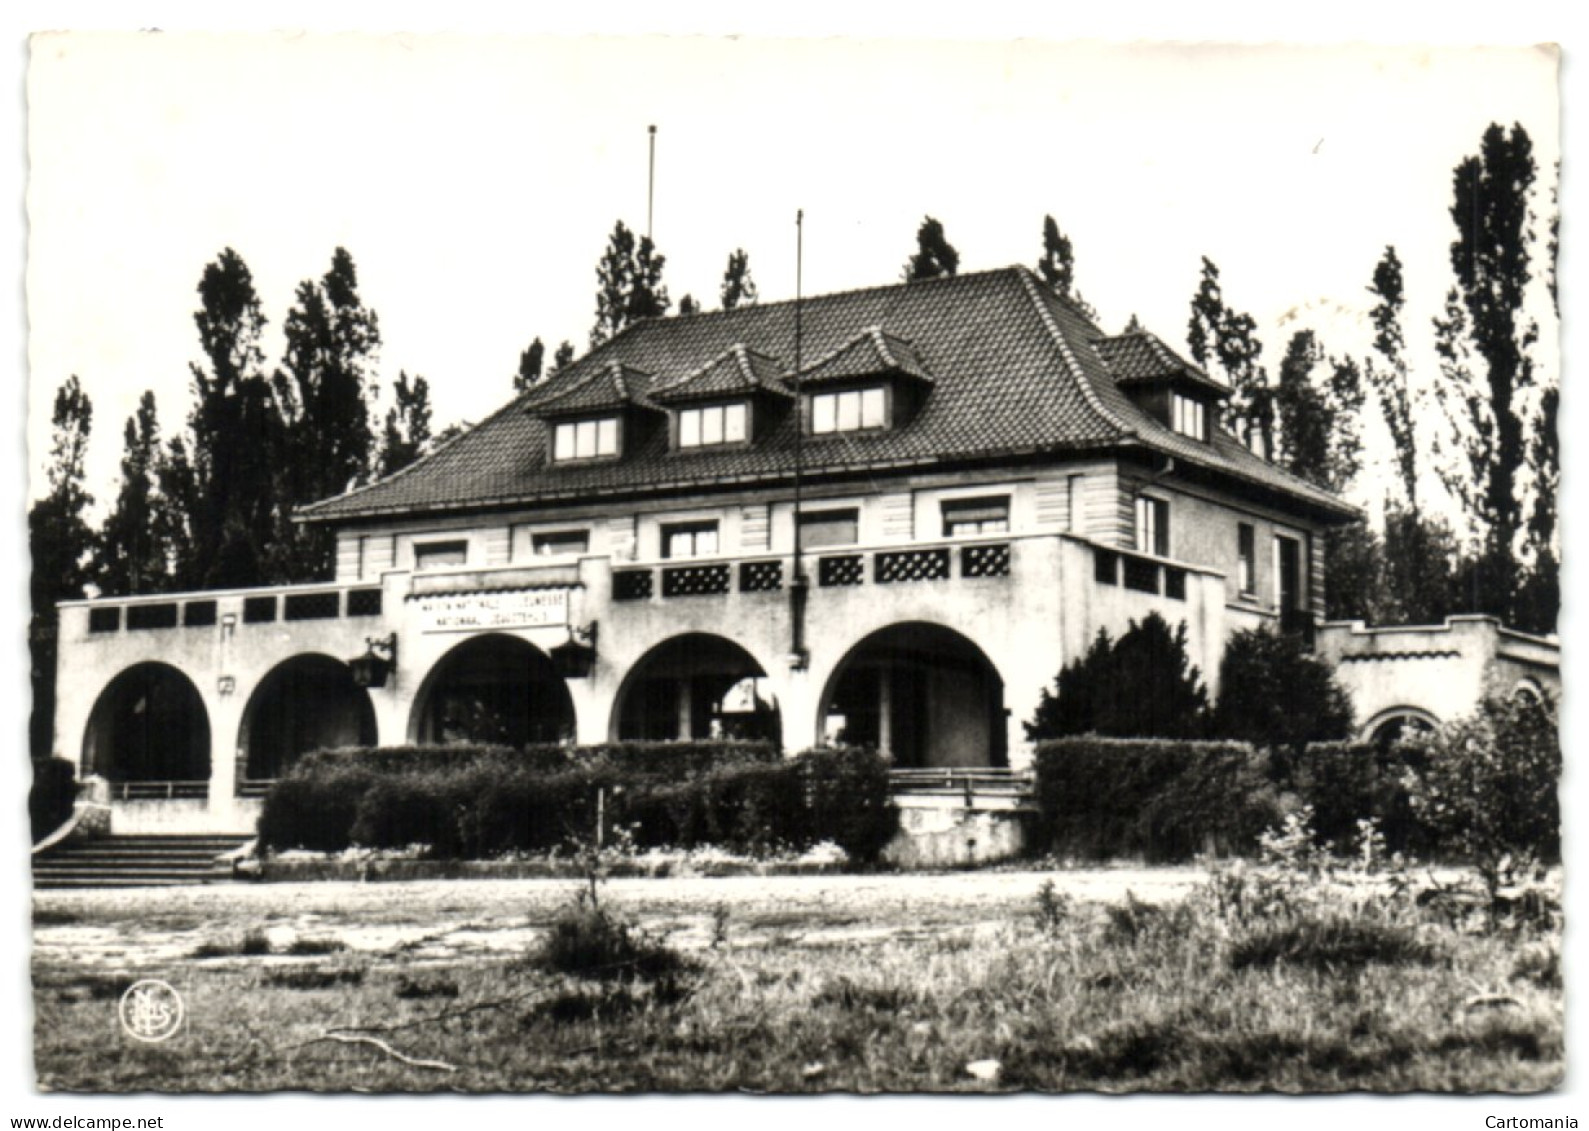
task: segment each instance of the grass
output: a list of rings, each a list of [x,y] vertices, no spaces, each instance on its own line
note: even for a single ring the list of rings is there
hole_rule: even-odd
[[[699,945],[675,966],[631,964],[627,978],[604,979],[584,960],[565,964],[548,957],[558,950],[613,955],[611,939],[586,947],[542,943],[536,957],[482,953],[443,960],[353,949],[284,967],[152,959],[135,973],[171,981],[188,1005],[188,1030],[159,1047],[116,1039],[105,1010],[120,981],[85,970],[64,949],[35,960],[37,1068],[42,1086],[57,1090],[332,1090],[599,1091],[607,1090],[936,1091],[1007,1089],[1138,1091],[1534,1091],[1556,1085],[1564,1069],[1558,936],[1487,934],[1452,929],[1410,905],[1309,897],[1253,917],[1222,910],[1205,894],[1158,906],[1133,898],[1094,902],[1037,897],[1041,877],[1032,877],[1020,902],[983,910],[980,924],[924,898],[870,906],[865,924],[891,923],[893,933],[804,944],[752,926],[761,907],[735,908],[726,942],[710,943],[725,888],[654,888],[699,929]],[[341,1025],[386,1025],[380,1036],[409,1057],[441,1059],[459,1068],[450,1074],[406,1066],[372,1049],[314,1040]],[[1501,1009],[1463,1010],[1477,985],[1511,1000]],[[641,904],[603,898],[603,910],[626,924]],[[975,1080],[965,1066],[990,1059],[1000,1066],[995,1080]],[[628,938],[670,953],[653,932],[628,926]],[[91,905],[80,903],[82,926],[95,922]],[[590,943],[588,921],[568,933]]]

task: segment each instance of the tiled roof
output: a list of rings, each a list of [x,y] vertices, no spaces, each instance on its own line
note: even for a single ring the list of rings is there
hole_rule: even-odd
[[[751,349],[741,343],[735,344],[698,369],[676,382],[653,390],[652,398],[660,403],[683,402],[727,395],[766,392],[785,397],[793,395],[782,379],[782,368],[776,359]]]
[[[532,412],[544,417],[565,416],[606,411],[614,411],[633,406],[654,408],[647,395],[651,382],[651,374],[614,359],[579,381],[547,388],[534,400]]]
[[[1144,448],[1273,491],[1340,518],[1357,513],[1333,496],[1275,468],[1217,430],[1211,444],[1180,436],[1147,415],[1121,390],[1098,348],[1099,329],[1021,266],[993,271],[812,297],[801,302],[802,354],[824,363],[865,338],[903,369],[930,359],[932,386],[912,420],[902,428],[804,438],[801,459],[808,478],[1068,453]],[[651,389],[675,388],[739,346],[769,358],[794,359],[795,303],[783,302],[637,323],[454,440],[394,476],[303,509],[304,518],[321,521],[479,509],[734,485],[789,483],[795,466],[797,414],[790,413],[752,445],[672,451],[666,429],[651,429],[618,459],[553,465],[548,459],[549,428],[539,414],[608,409],[617,390],[646,403]]]
[[[1092,342],[1119,384],[1175,379],[1197,384],[1224,397],[1229,397],[1229,388],[1211,378],[1199,367],[1177,354],[1154,335],[1145,331],[1135,331],[1111,337],[1100,338]]]
[[[867,328],[826,356],[803,368],[799,379],[802,388],[824,384],[888,374],[901,374],[931,383],[932,379],[913,344],[874,325]]]

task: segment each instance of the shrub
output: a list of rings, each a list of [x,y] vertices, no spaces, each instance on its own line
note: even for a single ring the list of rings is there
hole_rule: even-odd
[[[1183,861],[1208,848],[1226,854],[1251,852],[1259,834],[1279,821],[1282,812],[1278,793],[1269,779],[1267,756],[1245,744],[1088,737],[1041,743],[1036,752],[1036,799],[1039,810],[1039,840],[1055,853],[1089,859],[1136,857],[1155,862]]]
[[[1448,724],[1432,734],[1416,736],[1403,744],[1420,763],[1406,777],[1413,811],[1444,847],[1471,862],[1485,883],[1493,905],[1500,888],[1526,876],[1542,863],[1558,861],[1560,823],[1557,790],[1562,762],[1554,705],[1522,697],[1487,699],[1473,716]]]
[[[32,760],[33,773],[29,796],[29,811],[32,841],[37,843],[53,832],[72,816],[76,792],[75,766],[64,759],[52,757]]]
[[[1334,678],[1328,663],[1308,652],[1300,637],[1263,630],[1243,630],[1232,635],[1220,665],[1221,696],[1213,714],[1213,733],[1221,738],[1258,744],[1300,746],[1304,743],[1348,739],[1354,723],[1350,699]]]
[[[1423,856],[1433,847],[1432,838],[1414,816],[1406,783],[1407,772],[1423,761],[1416,750],[1404,744],[1385,747],[1365,744],[1327,742],[1310,744],[1301,751],[1276,752],[1276,759],[1282,764],[1281,781],[1302,803],[1312,807],[1318,843],[1343,854],[1358,836],[1358,821],[1375,820],[1388,852]]]
[[[619,916],[584,899],[579,899],[560,911],[536,956],[537,963],[549,971],[600,980],[656,980],[676,977],[692,970],[693,964],[663,942]]]
[[[1195,738],[1205,734],[1208,708],[1207,695],[1196,668],[1190,664],[1186,649],[1187,631],[1184,621],[1173,631],[1158,613],[1150,613],[1140,624],[1133,622],[1117,643],[1102,629],[1088,653],[1067,665],[1055,678],[1053,691],[1044,690],[1033,719],[1025,725],[1028,739],[1038,740],[1090,733],[1119,737]]]

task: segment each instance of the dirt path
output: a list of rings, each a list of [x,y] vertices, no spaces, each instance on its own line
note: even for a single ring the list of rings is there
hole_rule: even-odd
[[[452,880],[385,883],[228,884],[157,889],[41,892],[34,896],[36,960],[123,970],[189,955],[201,944],[233,945],[248,931],[262,931],[278,953],[300,940],[335,941],[354,951],[442,961],[473,955],[521,953],[579,886],[568,880]],[[1107,903],[1123,899],[1127,891],[1147,903],[1176,900],[1204,877],[1198,868],[1111,868],[1088,870],[707,878],[613,879],[602,888],[602,900],[686,947],[708,945],[721,922],[738,945],[827,946],[899,935],[978,933],[1031,912],[1038,887],[1048,880],[1080,902]]]

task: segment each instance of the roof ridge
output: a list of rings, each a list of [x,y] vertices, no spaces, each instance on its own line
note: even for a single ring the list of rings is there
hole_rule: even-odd
[[[1104,421],[1119,429],[1123,436],[1137,437],[1137,431],[1123,422],[1105,406],[1085,373],[1051,311],[1045,305],[1036,279],[1028,268],[1018,264],[1015,270],[1025,291],[1082,393],[1083,398]]]

